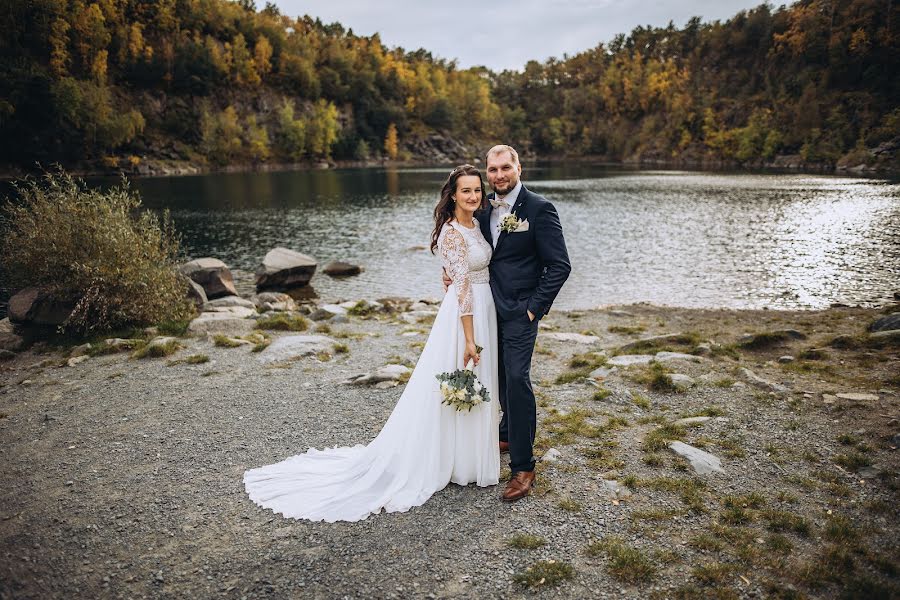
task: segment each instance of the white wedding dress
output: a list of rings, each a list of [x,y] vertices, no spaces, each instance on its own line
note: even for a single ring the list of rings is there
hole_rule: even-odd
[[[454,283],[448,289],[416,367],[382,431],[367,445],[309,450],[278,463],[245,471],[245,489],[252,501],[287,517],[317,521],[358,521],[381,511],[402,512],[420,505],[450,482],[488,486],[499,483],[499,417],[497,335],[496,315],[487,272],[492,250],[482,235],[477,223],[472,231],[454,222],[444,225],[437,243],[442,262]],[[473,370],[490,394],[490,402],[477,405],[468,413],[443,404],[436,375],[461,368],[465,342],[460,316],[472,313],[476,343],[483,346],[480,363]]]

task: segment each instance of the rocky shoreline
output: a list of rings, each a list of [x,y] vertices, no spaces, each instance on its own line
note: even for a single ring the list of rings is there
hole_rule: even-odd
[[[646,304],[552,313],[542,321],[532,372],[539,404],[537,494],[511,506],[498,502],[499,489],[450,486],[410,513],[378,515],[360,523],[327,525],[285,520],[255,506],[243,493],[242,472],[315,447],[365,443],[377,434],[394,404],[427,336],[437,299],[389,299],[293,305],[278,296],[254,299],[229,296],[208,302],[203,313],[228,312],[227,327],[196,327],[181,336],[145,332],[138,340],[108,340],[90,347],[58,348],[37,344],[0,362],[0,442],[3,488],[0,494],[0,598],[127,597],[460,597],[626,597],[630,598],[885,597],[898,594],[900,355],[892,308],[838,308],[822,311],[745,311],[666,308]],[[876,322],[888,329],[868,331]]]

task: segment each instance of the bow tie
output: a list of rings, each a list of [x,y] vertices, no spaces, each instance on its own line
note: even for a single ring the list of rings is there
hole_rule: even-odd
[[[489,201],[494,208],[498,208],[502,207],[508,209],[510,207],[509,203],[504,200],[501,200],[489,199]]]

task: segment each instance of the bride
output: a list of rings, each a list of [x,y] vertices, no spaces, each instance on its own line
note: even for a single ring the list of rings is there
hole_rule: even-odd
[[[493,247],[485,240],[473,213],[483,206],[483,182],[479,170],[469,164],[454,168],[442,189],[435,211],[435,227],[430,250],[438,249],[442,263],[452,280],[418,362],[402,394],[381,432],[366,446],[312,449],[278,463],[249,470],[244,474],[245,489],[253,502],[288,517],[316,521],[358,521],[381,511],[402,512],[419,505],[448,484],[490,486],[499,483],[499,411],[497,337],[497,321],[488,272]],[[436,374],[461,369],[472,359],[475,374],[489,392],[491,402],[483,402],[465,413],[443,403]],[[484,346],[479,357],[475,344]]]

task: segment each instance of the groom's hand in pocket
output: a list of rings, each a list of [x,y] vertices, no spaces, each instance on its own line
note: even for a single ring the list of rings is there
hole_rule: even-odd
[[[445,294],[452,282],[453,284],[452,280],[447,273],[446,269],[442,269],[442,281]]]

